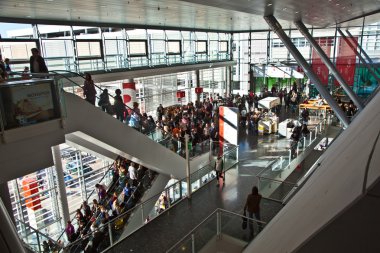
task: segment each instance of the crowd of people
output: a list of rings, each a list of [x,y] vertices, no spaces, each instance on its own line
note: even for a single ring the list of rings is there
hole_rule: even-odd
[[[124,213],[133,208],[141,197],[145,189],[149,188],[155,173],[138,164],[121,157],[117,157],[110,170],[112,174],[112,181],[109,186],[99,183],[95,185],[95,190],[99,198],[93,199],[91,207],[85,200],[82,204],[76,211],[74,220],[67,221],[67,225],[65,231],[67,238],[70,243],[66,249],[75,252],[79,250],[86,252],[98,252],[98,248],[102,243],[106,237],[109,231],[105,224],[112,220],[116,220],[113,224],[113,229],[118,230],[122,228],[125,222],[125,217],[116,219],[119,215]],[[44,248],[49,249],[46,243],[44,242]],[[51,248],[45,252],[54,252]],[[73,223],[76,223],[76,229],[73,224]]]

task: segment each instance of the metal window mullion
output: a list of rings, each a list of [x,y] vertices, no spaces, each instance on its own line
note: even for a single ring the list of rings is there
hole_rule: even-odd
[[[87,198],[86,183],[85,182],[84,171],[82,157],[82,152],[80,151],[78,151],[80,166],[80,168],[79,179],[81,183],[81,187],[82,199],[84,200],[88,199]]]
[[[101,52],[100,52],[102,57],[102,61],[103,69],[106,70],[108,69],[106,53],[105,38],[103,31],[100,27],[99,29],[100,34],[101,38],[101,42],[100,47]]]
[[[71,38],[73,42],[73,50],[74,52],[73,57],[75,69],[76,72],[78,72],[80,71],[79,62],[78,51],[76,37],[74,30],[72,26],[70,26]]]
[[[185,51],[184,44],[184,37],[182,31],[179,31],[181,36],[181,46],[180,44],[181,48],[181,56],[180,54],[181,59],[181,63],[184,64],[185,62],[185,56],[184,49]]]
[[[53,167],[50,167],[45,170],[48,171],[47,176],[47,182],[48,188],[53,188],[49,192],[50,197],[52,201],[51,200],[51,204],[54,216],[57,219],[61,219],[58,201],[56,189],[58,184],[54,180],[53,172],[55,168],[53,170]]]
[[[165,52],[164,51],[165,55],[165,63],[168,67],[169,63],[168,48],[169,46],[168,41],[168,37],[166,31],[167,30],[164,30],[165,40],[165,48],[164,46]]]

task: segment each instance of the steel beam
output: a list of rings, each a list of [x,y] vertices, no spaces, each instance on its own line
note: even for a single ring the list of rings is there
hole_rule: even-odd
[[[323,86],[317,75],[313,72],[311,67],[304,58],[291,41],[284,31],[279,23],[273,15],[269,15],[264,17],[266,21],[270,27],[277,35],[287,48],[301,67],[304,69],[305,73],[315,85],[319,92],[322,96],[327,102],[335,113],[336,115],[342,123],[344,127],[348,127],[349,123],[348,119],[343,111],[334,99],[329,93],[327,89]]]
[[[303,36],[308,40],[311,45],[316,51],[318,53],[322,60],[337,80],[350,98],[358,108],[359,110],[363,110],[364,109],[364,105],[362,101],[360,99],[353,91],[345,82],[345,81],[339,72],[335,67],[323,50],[311,35],[306,27],[302,22],[303,21],[296,21],[294,23]]]
[[[354,46],[348,39],[340,29],[339,28],[337,29],[342,38],[345,40],[348,45],[353,51],[356,55],[363,63],[363,64],[368,70],[380,85],[380,79],[376,74],[371,68],[371,67],[360,54],[359,54]]]

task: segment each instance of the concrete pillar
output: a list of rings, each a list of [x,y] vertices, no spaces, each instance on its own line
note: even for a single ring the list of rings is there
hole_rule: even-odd
[[[304,24],[300,21],[296,21],[295,24],[297,28],[309,42],[313,48],[314,48],[330,71],[341,85],[344,90],[350,98],[355,104],[358,108],[359,110],[363,110],[364,109],[364,105],[362,101],[360,99],[353,91],[345,82],[345,81],[341,75],[337,70],[325,53],[319,45],[314,39],[308,31],[308,30]]]
[[[298,63],[304,70],[306,74],[315,85],[319,92],[322,96],[327,102],[335,113],[344,126],[344,127],[348,127],[349,121],[347,117],[343,111],[334,99],[327,90],[322,84],[318,77],[313,71],[309,64],[306,61],[298,50],[291,41],[290,39],[283,30],[281,26],[273,15],[268,16],[264,17],[266,21],[273,31],[274,31],[290,52]]]
[[[59,145],[57,145],[52,147],[52,151],[57,177],[58,188],[58,192],[60,200],[61,208],[61,216],[63,220],[63,224],[66,224],[67,220],[71,220],[70,217],[68,203],[66,189],[64,178],[63,168],[62,163],[60,149]]]

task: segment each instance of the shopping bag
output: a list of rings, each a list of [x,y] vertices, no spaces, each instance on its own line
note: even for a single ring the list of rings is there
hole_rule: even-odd
[[[242,217],[242,228],[244,231],[247,227],[247,219],[245,211],[243,214],[244,217]]]

